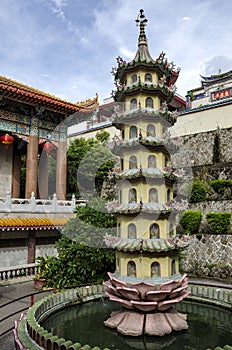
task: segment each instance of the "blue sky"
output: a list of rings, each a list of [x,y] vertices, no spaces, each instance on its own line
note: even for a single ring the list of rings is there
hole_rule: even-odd
[[[224,0],[218,1],[212,0],[93,0],[0,0],[0,35],[1,39],[0,54],[1,59],[0,74],[42,90],[69,101],[75,102],[94,97],[97,91],[100,101],[109,96],[114,86],[110,68],[116,65],[116,57],[120,54],[127,62],[134,57],[137,48],[138,28],[135,23],[140,7],[144,9],[148,22],[146,30],[151,55],[156,59],[162,51],[166,52],[167,58],[181,68],[180,76],[177,82],[177,92],[184,96],[188,90],[200,86],[200,74],[216,74],[220,68],[223,72],[232,69],[232,47],[231,43],[232,29],[231,15],[232,11],[232,1]]]

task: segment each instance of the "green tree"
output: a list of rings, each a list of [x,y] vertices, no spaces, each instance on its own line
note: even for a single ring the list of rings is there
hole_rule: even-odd
[[[104,131],[97,133],[97,134],[95,139],[83,139],[85,138],[76,139],[70,143],[67,154],[67,165],[68,170],[67,183],[67,191],[69,198],[74,192],[77,197],[81,192],[85,194],[85,198],[88,194],[92,195],[94,194],[100,194],[103,181],[107,177],[109,170],[113,168],[115,157],[106,147],[106,142],[109,137],[109,133]]]
[[[116,219],[105,211],[105,202],[94,198],[91,203],[83,207],[77,207],[76,212],[77,217],[69,221],[63,228],[61,237],[56,244],[58,255],[57,257],[40,258],[41,276],[46,279],[46,286],[61,289],[83,283],[100,283],[107,278],[107,271],[113,272],[115,269],[115,251],[107,248],[104,243],[104,236],[106,233],[115,234]]]

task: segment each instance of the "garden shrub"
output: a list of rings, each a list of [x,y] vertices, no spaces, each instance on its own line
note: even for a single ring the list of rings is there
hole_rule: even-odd
[[[205,183],[199,180],[192,182],[192,190],[190,199],[190,203],[194,203],[201,202],[205,201],[207,198],[208,185]]]
[[[46,281],[46,286],[59,289],[85,283],[100,283],[108,278],[107,272],[114,272],[115,268],[115,251],[106,247],[103,237],[107,234],[115,235],[116,231],[116,217],[106,212],[105,206],[106,202],[94,197],[86,206],[78,206],[76,209],[76,217],[69,220],[62,230],[61,238],[57,241],[56,245],[58,256],[56,257],[36,258],[39,260],[40,274]]]
[[[229,212],[208,212],[206,216],[207,221],[213,231],[213,233],[218,234],[226,234],[228,230],[230,223],[231,217],[231,213]]]
[[[210,186],[212,187],[215,192],[222,196],[226,196],[229,189],[230,197],[231,197],[232,189],[232,180],[228,180],[218,179],[219,180],[214,180],[210,182]]]
[[[200,224],[202,219],[202,215],[201,211],[188,210],[184,212],[184,213],[180,220],[180,224],[183,228],[185,231],[185,233],[192,233],[190,234],[198,233]]]

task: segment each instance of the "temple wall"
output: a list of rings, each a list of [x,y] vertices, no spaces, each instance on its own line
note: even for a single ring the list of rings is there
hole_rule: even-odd
[[[0,197],[6,198],[7,190],[11,192],[12,184],[12,157],[13,149],[12,145],[9,145],[7,150],[4,145],[0,144],[0,193]]]
[[[28,263],[27,258],[28,260],[28,248],[26,247],[7,247],[5,248],[0,248],[0,268],[1,268],[20,265],[26,264]],[[40,245],[36,247],[36,257],[49,255],[49,256],[58,254],[53,244],[48,244],[50,245]]]

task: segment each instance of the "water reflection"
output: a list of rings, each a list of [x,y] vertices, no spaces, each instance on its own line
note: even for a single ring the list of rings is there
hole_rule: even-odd
[[[116,331],[108,328],[103,325],[103,321],[107,319],[112,311],[119,309],[119,304],[102,299],[102,300],[90,302],[80,305],[75,305],[62,310],[50,317],[43,323],[43,327],[57,335],[66,339],[70,339],[74,342],[79,341],[82,345],[87,344],[91,346],[97,346],[101,348],[107,347],[111,349],[130,350],[130,349],[149,350],[159,350],[163,349],[168,350],[203,350],[231,343],[232,335],[232,314],[228,311],[213,307],[196,303],[182,302],[176,306],[177,311],[188,314],[188,318],[189,330],[180,332],[174,332],[162,338],[146,336],[136,337],[123,336]]]

